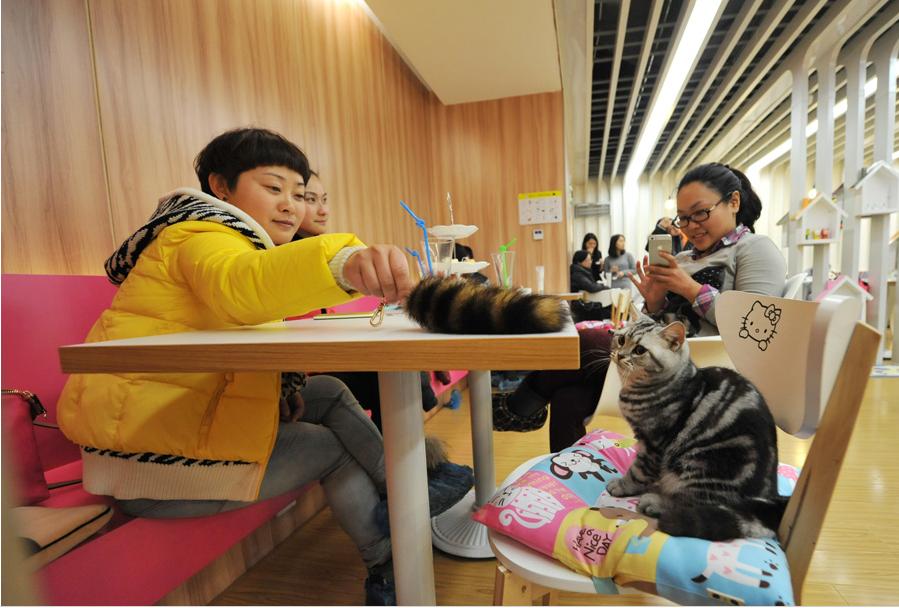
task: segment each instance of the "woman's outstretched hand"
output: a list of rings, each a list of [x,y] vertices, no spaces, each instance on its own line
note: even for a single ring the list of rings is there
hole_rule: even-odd
[[[351,254],[344,267],[343,272],[346,281],[361,293],[385,298],[389,304],[400,301],[410,294],[414,284],[410,275],[406,257],[402,250],[392,245],[373,245]]]

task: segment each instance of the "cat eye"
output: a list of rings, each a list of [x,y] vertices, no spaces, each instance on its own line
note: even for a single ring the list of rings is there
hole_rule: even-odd
[[[647,349],[641,345],[637,345],[633,350],[634,354],[639,355],[641,355],[647,352]]]
[[[624,346],[625,340],[624,336],[618,336],[617,339],[617,343],[619,347]]]

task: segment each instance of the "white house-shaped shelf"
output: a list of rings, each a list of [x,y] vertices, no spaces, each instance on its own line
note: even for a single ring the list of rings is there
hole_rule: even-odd
[[[833,281],[819,294],[815,298],[816,301],[822,301],[825,297],[832,296],[840,296],[858,299],[861,301],[861,313],[860,320],[865,322],[866,312],[866,302],[874,299],[873,296],[859,285],[856,281],[845,275],[841,275]]]
[[[788,247],[790,214],[787,211],[776,223],[777,226],[781,226],[781,246],[785,248]]]
[[[812,246],[829,244],[835,242],[839,239],[839,233],[841,229],[841,218],[848,215],[843,211],[826,196],[822,194],[816,197],[793,218],[800,223],[800,239],[797,245],[804,246]]]
[[[891,213],[899,211],[899,172],[889,164],[882,160],[874,163],[868,168],[863,176],[851,187],[858,192],[861,200],[860,209],[857,215],[861,217],[867,217]]]

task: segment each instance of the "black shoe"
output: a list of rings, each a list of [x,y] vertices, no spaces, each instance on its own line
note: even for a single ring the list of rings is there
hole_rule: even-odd
[[[507,403],[510,393],[494,393],[492,397],[493,421],[493,427],[495,431],[504,431],[527,432],[533,431],[542,428],[546,421],[548,416],[548,406],[543,407],[530,416],[522,416],[514,412],[509,408]]]
[[[474,475],[471,467],[450,462],[443,462],[428,472],[428,486],[429,508],[430,517],[436,517],[460,501],[468,492],[474,484]],[[385,498],[375,508],[375,522],[381,532],[385,536],[390,536],[388,502]]]
[[[391,559],[387,564],[370,569],[369,574],[364,583],[365,597],[365,605],[370,606],[395,606],[397,602]]]

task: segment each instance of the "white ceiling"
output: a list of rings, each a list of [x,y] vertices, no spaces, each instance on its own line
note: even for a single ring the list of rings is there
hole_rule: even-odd
[[[421,80],[446,105],[557,91],[561,89],[557,44],[551,0],[364,0],[375,22],[394,47]]]

